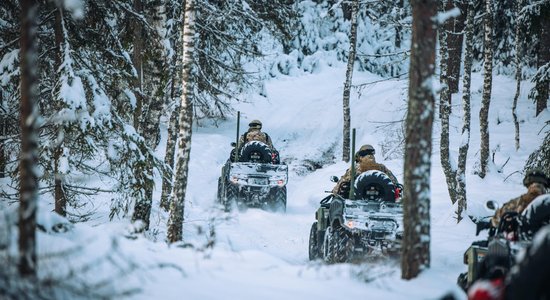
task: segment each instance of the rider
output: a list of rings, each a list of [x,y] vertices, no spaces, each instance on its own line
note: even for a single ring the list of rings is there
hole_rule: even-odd
[[[271,139],[267,133],[261,131],[262,127],[262,121],[255,119],[257,120],[252,120],[249,124],[249,128],[247,132],[246,132],[240,137],[239,144],[242,147],[246,143],[250,141],[259,141],[264,143],[269,146],[273,150],[275,150]]]
[[[267,145],[271,150],[272,161],[275,165],[280,163],[279,152],[273,145],[272,141],[270,137],[267,133],[261,131],[262,127],[262,121],[255,119],[250,122],[248,131],[241,135],[239,142],[238,148],[240,152],[245,144],[251,141],[258,141],[263,143]],[[235,148],[233,148],[231,152],[231,158],[235,157]]]
[[[381,171],[387,175],[390,179],[396,186],[401,187],[396,178],[393,174],[385,165],[376,162],[375,157],[375,150],[372,145],[364,144],[355,154],[355,174],[358,175],[366,171],[373,170],[377,170]],[[335,186],[331,192],[346,197],[349,192],[351,176],[351,168],[348,168],[346,172],[340,179]]]
[[[505,203],[502,207],[497,210],[491,220],[491,225],[496,228],[499,223],[501,218],[505,213],[510,211],[520,213],[538,196],[547,193],[550,186],[550,179],[540,169],[534,169],[527,172],[523,180],[523,184],[527,189],[527,193],[523,194],[520,196],[512,199]]]

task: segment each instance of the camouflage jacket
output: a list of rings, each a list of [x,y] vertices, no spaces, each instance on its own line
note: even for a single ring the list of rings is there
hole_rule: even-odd
[[[515,212],[520,213],[538,196],[544,193],[544,190],[538,187],[536,183],[529,186],[528,192],[518,197],[512,199],[505,203],[502,207],[497,210],[491,220],[492,227],[497,227],[499,223],[502,216],[507,212]]]
[[[373,158],[370,159],[363,159],[355,165],[355,174],[356,176],[366,171],[373,170],[378,170],[384,172],[396,186],[398,181],[391,171],[384,165],[376,162]],[[342,195],[343,197],[347,197],[346,193],[350,192],[349,191],[349,186],[351,178],[351,168],[348,168],[345,174],[341,177],[336,185],[331,192]]]
[[[245,143],[246,143],[250,141],[259,141],[264,143],[268,145],[270,148],[275,149],[273,145],[272,141],[268,134],[263,132],[259,129],[250,129],[240,137],[239,144],[241,148]]]

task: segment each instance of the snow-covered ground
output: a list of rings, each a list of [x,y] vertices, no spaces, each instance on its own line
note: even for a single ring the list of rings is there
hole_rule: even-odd
[[[139,287],[142,293],[132,295],[131,299],[357,299],[436,299],[451,291],[460,299],[465,297],[456,285],[457,275],[465,270],[462,260],[463,252],[476,237],[474,224],[467,218],[456,224],[439,158],[439,119],[435,122],[431,182],[431,267],[412,281],[401,280],[399,264],[391,261],[371,263],[326,265],[318,261],[310,262],[308,258],[308,234],[318,203],[334,185],[328,178],[332,175],[342,176],[348,165],[340,161],[341,155],[342,92],[345,68],[326,68],[317,74],[278,78],[266,84],[267,97],[251,96],[250,102],[235,105],[241,112],[241,128],[246,129],[249,120],[260,119],[281,154],[281,158],[289,164],[288,205],[286,214],[277,214],[254,209],[243,212],[225,213],[215,206],[217,179],[231,149],[230,144],[235,138],[236,117],[216,126],[194,127],[185,214],[184,241],[194,247],[169,246],[165,243],[167,214],[158,208],[161,182],[157,179],[150,233],[131,240],[123,237],[131,225],[127,220],[108,221],[110,196],[103,196],[93,200],[95,212],[90,221],[76,225],[73,231],[53,237],[39,234],[40,252],[84,242],[88,245],[84,261],[110,251],[113,239],[124,258],[139,262],[139,269],[123,276],[117,275],[115,266],[107,264],[93,276],[122,278],[119,287]],[[482,180],[473,173],[479,157],[479,126],[478,117],[483,78],[475,73],[472,82],[472,131],[467,170],[467,184],[469,204],[472,213],[483,214],[481,204],[490,199],[503,202],[524,192],[521,170],[529,154],[540,145],[542,138],[538,133],[550,116],[548,109],[534,120],[534,106],[526,97],[530,84],[524,84],[518,110],[521,126],[521,149],[515,151],[511,109],[515,86],[513,80],[503,77],[494,77],[490,119],[490,147],[494,154],[494,163],[488,176]],[[406,105],[407,80],[391,80],[368,85],[351,93],[352,127],[357,128],[357,145],[371,143],[376,149],[378,161],[389,167],[402,183],[403,176],[403,155],[399,146]],[[461,123],[461,94],[454,95],[451,122],[451,146],[453,157],[457,156]],[[354,73],[354,84],[377,81],[381,79],[369,73]],[[156,152],[161,158],[164,154],[165,136]],[[315,164],[325,164],[317,170],[307,167]],[[214,247],[204,247],[213,239]]]

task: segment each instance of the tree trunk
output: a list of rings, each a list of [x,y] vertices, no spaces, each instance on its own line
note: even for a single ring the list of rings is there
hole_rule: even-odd
[[[183,228],[185,199],[187,184],[191,145],[193,114],[193,60],[194,46],[195,24],[195,7],[194,0],[187,0],[185,4],[185,13],[183,31],[183,59],[182,92],[179,121],[179,140],[176,167],[176,178],[173,191],[171,195],[170,208],[170,216],[168,222],[168,227],[167,240],[171,243],[183,240]]]
[[[352,7],[350,37],[350,46],[346,74],[346,79],[344,84],[343,99],[343,122],[344,120],[343,129],[343,161],[349,162],[350,158],[350,130],[351,126],[350,105],[350,96],[352,81],[353,69],[355,58],[357,34],[357,22],[359,7],[359,0],[354,0],[352,3]]]
[[[21,0],[21,26],[20,49],[20,64],[21,84],[20,88],[21,100],[20,112],[21,144],[21,153],[19,169],[20,183],[20,196],[19,219],[18,225],[19,229],[18,245],[19,253],[19,272],[21,276],[36,276],[37,268],[36,245],[36,218],[38,197],[37,193],[38,187],[37,175],[34,170],[37,164],[37,135],[38,127],[37,123],[38,113],[36,105],[38,98],[38,90],[36,70],[37,62],[36,40],[37,28],[36,23],[38,4],[35,0]]]
[[[144,133],[145,129],[140,125],[146,124],[147,118],[143,116],[144,95],[143,70],[143,51],[145,50],[143,46],[143,30],[141,22],[135,15],[132,24],[134,30],[133,41],[133,46],[132,63],[136,72],[134,82],[134,89],[136,100],[136,106],[134,112],[134,120],[133,124],[136,131],[142,134],[145,138]],[[152,191],[154,183],[146,178],[144,186],[138,186],[137,189],[143,189],[143,194],[136,201],[132,218],[133,222],[139,220],[143,222],[143,226],[139,230],[148,230],[150,223],[150,216],[152,204]],[[151,178],[153,173],[151,164],[138,168],[137,172],[144,172],[146,175],[136,175],[136,177]],[[133,7],[136,13],[143,15],[143,5],[142,0],[134,0]],[[142,149],[142,153],[148,156],[147,161],[152,161],[147,149]],[[145,139],[147,145],[150,146],[150,141]]]
[[[131,21],[134,32],[133,39],[133,47],[132,61],[136,74],[135,73],[134,88],[136,100],[134,114],[134,127],[136,132],[140,132],[140,121],[142,117],[143,101],[143,72],[142,68],[143,64],[143,30],[141,22],[134,16],[132,21]],[[143,7],[142,0],[134,0],[133,7],[136,12],[140,14],[143,12]]]
[[[395,42],[394,44],[397,49],[401,48],[402,40],[403,37],[402,34],[403,27],[402,24],[404,5],[404,0],[399,0],[397,1],[397,5],[398,17],[397,15],[398,21],[395,25]]]
[[[441,54],[440,65],[440,80],[442,88],[440,95],[440,120],[441,124],[440,143],[440,160],[446,179],[448,191],[452,204],[456,203],[456,172],[451,162],[449,144],[449,120],[451,112],[451,94],[449,89],[448,66],[449,59],[448,44],[448,34],[445,23],[439,26],[440,54]],[[450,7],[442,7],[442,10],[448,9]],[[452,20],[448,20],[447,22],[452,24]]]
[[[1,118],[0,121],[0,178],[2,178],[6,177],[6,166],[8,157],[6,151],[4,144],[5,146],[5,141],[7,134],[7,123],[6,118]],[[1,89],[0,92],[0,107],[1,109],[4,105],[4,93]]]
[[[458,92],[460,73],[463,42],[463,31],[465,26],[466,12],[466,7],[462,2],[458,2],[447,0],[447,10],[455,8],[455,5],[460,9],[461,13],[459,16],[449,21],[445,27],[447,31],[447,37],[448,57],[447,64],[448,72],[447,70],[448,86],[451,94]]]
[[[180,110],[178,105],[174,110],[171,115],[170,122],[168,129],[168,135],[167,139],[166,152],[164,161],[166,165],[170,167],[171,170],[173,170],[175,153],[177,138],[177,133],[179,122],[179,118]],[[171,191],[172,193],[173,172],[168,172],[163,178],[162,191],[160,205],[160,207],[168,211],[170,207],[170,203],[169,198]]]
[[[521,64],[521,25],[516,23],[515,38],[515,42],[516,58],[515,56],[516,64],[516,90],[513,102],[512,111],[513,118],[515,127],[515,144],[516,152],[520,147],[520,129],[516,111],[518,99],[520,95],[521,77],[522,79],[521,72],[522,69]],[[516,20],[519,20],[521,8],[522,8],[522,1],[518,0],[516,3]]]
[[[541,26],[539,42],[539,50],[537,62],[537,67],[540,68],[550,63],[550,13],[544,14],[542,11],[540,20]],[[546,109],[549,98],[550,76],[546,76],[546,79],[540,80],[536,82],[536,87],[535,87],[537,91],[535,99],[536,103],[536,116]],[[550,67],[546,66],[549,70]]]
[[[144,69],[140,68],[142,73],[141,80],[142,82],[140,90],[142,94],[141,100],[142,104],[142,115],[140,125],[141,131],[148,147],[153,150],[157,147],[160,140],[160,121],[164,97],[164,91],[166,76],[162,74],[166,66],[165,60],[161,59],[165,56],[163,52],[161,37],[156,35],[149,38],[150,42],[148,47],[153,49],[142,49],[151,55],[145,61],[141,58],[142,65],[146,66],[146,75]],[[156,29],[154,32],[159,33],[163,24],[160,22],[165,19],[163,6],[161,2],[156,2],[148,4],[151,6],[149,11],[142,13],[152,15],[153,25]],[[154,181],[145,186],[145,194],[146,200],[144,203],[150,213],[152,204]],[[147,178],[153,178],[153,166],[150,162],[146,168]],[[148,162],[154,161],[151,152]],[[142,35],[135,38],[142,43]],[[145,217],[149,220],[149,215]]]
[[[424,269],[428,268],[430,264],[430,179],[433,117],[434,113],[434,97],[431,86],[426,83],[434,79],[436,33],[433,19],[437,10],[437,0],[415,0],[411,2],[413,15],[409,83],[409,102],[406,123],[404,176],[404,231],[401,266],[403,279],[411,279],[415,277]]]
[[[462,118],[463,124],[461,134],[461,143],[459,147],[459,151],[458,164],[456,178],[457,182],[456,187],[457,204],[456,217],[459,223],[462,219],[462,213],[466,210],[467,206],[466,181],[466,165],[470,139],[470,132],[471,110],[470,106],[471,96],[471,78],[473,59],[474,22],[475,10],[473,0],[469,0],[467,7],[467,17],[465,31],[465,44],[463,90],[462,97]]]
[[[181,39],[180,30],[175,30],[172,34],[168,33],[174,37],[171,41],[174,52],[170,66],[170,98],[171,102],[169,105],[174,105],[174,109],[172,112],[169,123],[166,150],[164,163],[170,168],[171,172],[167,172],[163,178],[161,199],[160,203],[160,207],[167,211],[170,209],[170,196],[173,186],[173,181],[174,159],[178,134],[180,107],[178,101],[181,101],[181,91],[182,59],[179,58],[182,53],[183,43]],[[176,10],[171,10],[171,19],[176,19]]]
[[[489,134],[489,127],[488,120],[491,96],[492,82],[492,70],[493,48],[493,21],[492,0],[485,0],[485,6],[486,10],[485,14],[484,23],[484,82],[482,98],[482,104],[479,115],[480,121],[481,144],[480,145],[480,170],[479,175],[482,179],[486,176],[489,160],[490,143]]]
[[[63,176],[60,171],[60,162],[63,152],[63,141],[60,141],[60,144],[55,144],[53,151],[54,177],[54,211],[63,216],[66,216],[66,197],[63,182]],[[63,23],[63,12],[61,6],[55,8],[55,21],[54,30],[56,47],[55,64],[55,69],[59,70],[61,66],[63,58],[63,49],[64,37],[63,33],[64,29]],[[58,131],[63,131],[63,124],[56,126]],[[56,73],[58,82],[59,80],[59,73]],[[62,87],[58,84],[58,88]],[[59,111],[62,107],[58,107]]]

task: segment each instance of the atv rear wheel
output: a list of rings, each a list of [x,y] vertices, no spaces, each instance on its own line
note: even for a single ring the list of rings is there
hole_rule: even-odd
[[[224,206],[224,210],[227,212],[231,211],[232,206],[238,203],[238,187],[236,186],[231,184],[227,184],[226,187],[225,194],[225,198],[223,204]]]
[[[314,222],[311,227],[310,231],[309,240],[309,248],[308,246],[309,254],[309,260],[315,260],[319,258],[320,258],[320,252],[318,236],[317,227],[318,222]]]
[[[221,177],[218,178],[217,193],[216,200],[219,204],[223,204],[222,194],[223,190],[222,179]]]
[[[276,188],[271,190],[271,197],[269,205],[269,209],[275,212],[280,212],[285,213],[286,211],[287,194],[286,187],[281,187],[283,188]]]

